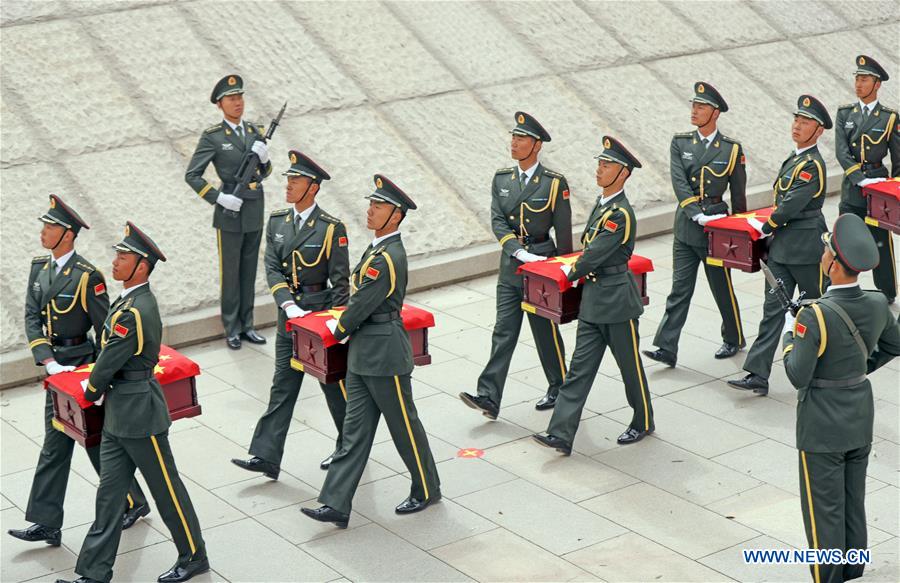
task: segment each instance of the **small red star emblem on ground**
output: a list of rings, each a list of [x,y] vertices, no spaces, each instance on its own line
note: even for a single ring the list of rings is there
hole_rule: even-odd
[[[480,458],[484,456],[484,450],[476,448],[464,448],[457,451],[457,457],[462,458]]]

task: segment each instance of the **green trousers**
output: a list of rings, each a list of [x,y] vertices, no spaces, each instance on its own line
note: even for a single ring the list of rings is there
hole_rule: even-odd
[[[413,400],[410,374],[390,377],[364,376],[348,372],[345,382],[348,396],[342,447],[335,453],[320,493],[318,501],[341,512],[350,513],[352,505],[352,500],[367,462],[381,415],[383,415],[395,446],[410,474],[411,482],[410,496],[423,501],[440,495],[440,481],[424,428],[419,418]]]
[[[633,416],[629,426],[640,431],[647,431],[654,426],[651,398],[639,351],[638,319],[612,324],[594,324],[579,319],[576,340],[576,346],[565,381],[559,391],[559,395],[546,433],[573,443],[583,409],[607,347],[611,350],[620,370],[625,387],[627,402],[633,410]]]
[[[738,304],[731,280],[730,269],[710,265],[706,263],[707,249],[703,247],[695,247],[675,239],[673,246],[673,279],[671,291],[666,301],[666,310],[657,330],[653,343],[657,347],[677,355],[680,335],[687,318],[697,279],[698,267],[702,262],[710,289],[722,319],[721,336],[723,341],[740,347],[745,344]]]
[[[511,361],[521,329],[523,314],[521,307],[523,296],[522,288],[498,281],[496,292],[496,321],[493,329],[491,351],[488,362],[477,381],[477,395],[488,397],[499,406],[501,401]],[[529,313],[528,319],[537,348],[538,355],[548,383],[548,393],[556,395],[566,376],[565,349],[558,325],[546,319]]]
[[[295,370],[291,367],[292,349],[292,338],[280,328],[276,336],[275,344],[275,370],[267,409],[258,422],[248,452],[266,461],[280,465],[283,456],[285,443],[295,405],[305,376],[303,372]],[[346,403],[344,381],[332,384],[320,384],[338,434],[335,451],[341,447]]]
[[[879,252],[879,263],[872,272],[876,288],[884,293],[886,297],[893,299],[897,297],[897,278],[892,233],[885,229],[869,225],[869,229],[874,239]],[[852,213],[865,219],[867,212],[865,208],[852,206],[842,203],[838,206],[840,214]]]
[[[810,549],[840,549],[845,552],[849,549],[867,549],[867,532],[865,512],[865,495],[866,473],[871,445],[845,452],[825,453],[799,452],[800,493],[804,527]],[[810,567],[814,583],[836,583],[862,577],[864,565],[817,564]]]
[[[50,528],[61,528],[63,524],[65,496],[75,441],[52,426],[53,413],[52,398],[47,390],[45,405],[45,433],[42,447],[34,474],[25,516],[26,520]],[[129,488],[123,496],[122,506],[119,516],[120,523],[124,509],[145,504],[146,499],[137,481],[132,480]],[[100,474],[100,445],[85,450],[94,469]],[[57,359],[61,365],[80,366],[92,362],[92,355],[86,355],[77,359]]]
[[[235,336],[252,328],[256,278],[259,250],[262,237],[262,230],[247,232],[235,232],[216,229],[219,259],[221,316],[226,337]]]
[[[775,354],[780,342],[785,312],[775,295],[770,292],[771,288],[766,280],[765,287],[765,300],[763,308],[763,316],[759,326],[758,334],[748,354],[743,367],[746,372],[756,374],[765,379],[769,378]],[[776,279],[781,280],[788,295],[795,298],[797,288],[803,294],[803,299],[816,299],[823,293],[827,284],[819,264],[803,265],[789,265],[771,261],[766,263]]]
[[[120,540],[122,523],[121,504],[136,469],[140,470],[146,481],[156,505],[157,511],[168,529],[178,552],[178,564],[183,565],[193,559],[200,559],[206,556],[205,544],[194,508],[176,467],[168,439],[168,432],[145,438],[121,438],[104,433],[100,447],[101,468],[100,481],[96,498],[95,519],[87,534],[77,560],[75,570],[77,574],[104,582],[112,581],[113,567]]]

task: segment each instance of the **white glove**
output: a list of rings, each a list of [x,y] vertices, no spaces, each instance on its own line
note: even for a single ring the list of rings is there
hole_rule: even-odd
[[[231,194],[219,193],[216,200],[216,203],[228,210],[239,212],[243,203],[242,199]]]
[[[325,325],[331,332],[334,336],[337,329],[337,320],[333,319],[326,320]],[[345,338],[339,342],[344,345],[348,340],[349,336]]]
[[[881,177],[883,178],[866,178],[857,183],[858,186],[863,187],[874,184],[886,181],[888,179]]]
[[[782,336],[788,332],[793,332],[794,327],[796,318],[790,311],[786,311],[784,318],[784,325],[782,331]]]
[[[520,261],[524,263],[528,263],[545,260],[547,257],[530,253],[523,249],[519,249],[514,252],[513,256]]]
[[[722,214],[707,215],[703,213],[701,213],[691,218],[695,221],[701,226],[706,226],[706,224],[712,221],[724,218],[728,215]]]
[[[307,315],[312,312],[298,307],[295,303],[291,302],[287,302],[283,307],[286,314],[289,319],[297,318],[301,318]]]
[[[764,233],[763,230],[764,223],[756,219],[751,217],[746,219],[748,224],[761,234],[760,235],[764,238],[770,235],[772,233]]]
[[[269,159],[269,154],[267,145],[264,141],[258,140],[252,144],[251,150],[256,153],[260,161],[260,163],[264,164],[268,163]]]
[[[61,365],[54,360],[52,360],[45,364],[45,369],[48,375],[52,375],[64,372],[74,371],[77,368],[74,366],[67,366]]]

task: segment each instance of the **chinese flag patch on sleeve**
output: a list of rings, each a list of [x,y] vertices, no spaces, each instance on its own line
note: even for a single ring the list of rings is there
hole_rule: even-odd
[[[569,199],[570,197],[570,191],[567,189],[562,192],[563,199]]]
[[[806,181],[808,182],[812,177],[811,173],[805,171],[801,171],[798,176],[801,180]]]
[[[94,292],[96,296],[97,296],[101,295],[106,292],[105,284],[102,282],[94,286]]]
[[[617,223],[611,220],[607,220],[604,224],[603,228],[608,231],[613,233],[616,232],[619,226]]]
[[[373,267],[368,267],[366,271],[366,276],[374,280],[378,278],[381,272]]]
[[[741,155],[740,162],[740,164],[745,165],[746,163],[746,157],[745,155]]]
[[[801,338],[805,337],[806,331],[807,331],[807,327],[803,324],[797,323],[795,329],[796,335]]]
[[[129,330],[128,328],[120,324],[116,324],[113,331],[116,335],[124,338],[128,334]]]
[[[343,237],[339,237],[338,243],[340,247],[346,247],[348,244],[348,238],[345,236],[341,236]]]

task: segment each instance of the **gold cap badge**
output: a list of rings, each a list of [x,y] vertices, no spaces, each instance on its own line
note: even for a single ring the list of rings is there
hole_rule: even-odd
[[[861,65],[865,65],[866,63],[865,58],[862,56],[861,55],[858,59],[858,64]]]
[[[517,119],[517,121],[519,124],[523,124],[525,123],[525,119],[524,115],[520,114]]]
[[[125,235],[126,237],[130,235],[130,226],[128,225],[126,225],[125,230]]]
[[[802,103],[804,107],[809,107],[811,103],[810,99],[807,96],[803,101]]]
[[[233,86],[236,85],[237,81],[235,77],[234,76],[230,76],[227,82],[229,86]]]
[[[296,164],[297,162],[297,157],[295,153],[291,151],[290,156],[290,160],[291,164]]]
[[[705,87],[703,84],[699,84],[697,90],[697,92],[702,94],[703,93],[705,92]]]
[[[383,183],[381,179],[382,178],[376,178],[376,187],[380,189],[383,187]]]
[[[56,207],[56,199],[52,197],[51,196],[50,204],[50,208],[52,209]]]
[[[608,149],[611,148],[611,142],[607,137],[604,141],[603,146],[604,144],[604,148]]]

